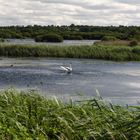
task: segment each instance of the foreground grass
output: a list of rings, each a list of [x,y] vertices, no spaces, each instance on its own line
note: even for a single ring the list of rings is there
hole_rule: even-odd
[[[0,92],[0,139],[3,140],[13,140],[11,139],[18,140],[50,140],[48,139],[57,140],[102,140],[100,139],[107,140],[126,140],[130,139],[132,140],[136,140],[140,138],[140,107],[127,108],[110,104],[107,105],[103,100],[99,98],[88,101],[81,102],[77,103],[64,103],[59,101],[55,98],[51,100],[40,96],[31,91],[27,93],[14,90],[8,90]]]
[[[109,60],[120,61],[140,61],[140,46],[132,47],[130,47],[126,45],[108,45],[98,44],[97,42],[97,44],[90,46],[55,46],[37,45],[12,45],[0,44],[0,56],[15,57],[53,57],[72,58],[88,58]]]

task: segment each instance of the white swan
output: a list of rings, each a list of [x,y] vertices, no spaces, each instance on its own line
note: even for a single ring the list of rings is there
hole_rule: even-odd
[[[62,70],[66,71],[67,73],[71,73],[72,71],[72,67],[70,63],[69,67],[67,66],[60,66]]]

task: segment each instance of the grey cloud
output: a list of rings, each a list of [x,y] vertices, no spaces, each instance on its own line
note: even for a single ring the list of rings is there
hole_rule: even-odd
[[[123,0],[81,0],[28,0],[21,0],[23,1],[15,0],[11,1],[7,0],[0,0],[0,25],[20,25],[39,24],[44,25],[53,24],[57,24],[61,25],[74,23],[75,24],[101,25],[117,25],[121,24],[130,25],[139,25],[140,18],[140,14],[139,6],[135,4],[128,0],[127,1]],[[135,1],[136,1],[138,5],[138,1],[134,0]]]
[[[116,3],[116,1],[120,3],[132,4],[135,5],[140,4],[140,0],[114,0]]]

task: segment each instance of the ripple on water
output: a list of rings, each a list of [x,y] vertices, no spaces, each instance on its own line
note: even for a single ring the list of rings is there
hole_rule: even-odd
[[[67,94],[70,96],[75,93],[81,92],[85,96],[90,97],[88,98],[92,97],[97,94],[95,93],[95,89],[99,89],[103,97],[121,97],[117,100],[121,100],[122,96],[131,97],[138,97],[140,94],[138,93],[140,86],[140,63],[120,63],[107,61],[103,61],[83,59],[59,59],[37,58],[26,58],[22,59],[12,58],[2,58],[0,65],[0,87],[4,87],[8,86],[13,85],[18,88],[33,88],[47,92],[54,93],[58,96],[64,96]],[[71,63],[73,67],[73,72],[70,74],[68,74],[63,71],[61,71],[60,66],[64,64],[69,64]],[[15,66],[10,67],[11,63]],[[136,101],[136,98],[131,98]],[[125,99],[129,101],[128,97]]]

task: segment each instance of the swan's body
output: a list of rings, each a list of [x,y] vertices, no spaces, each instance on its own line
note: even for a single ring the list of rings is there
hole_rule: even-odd
[[[68,67],[64,66],[61,66],[61,69],[69,73],[73,72],[72,71],[72,68],[71,63],[69,67],[67,66]]]

